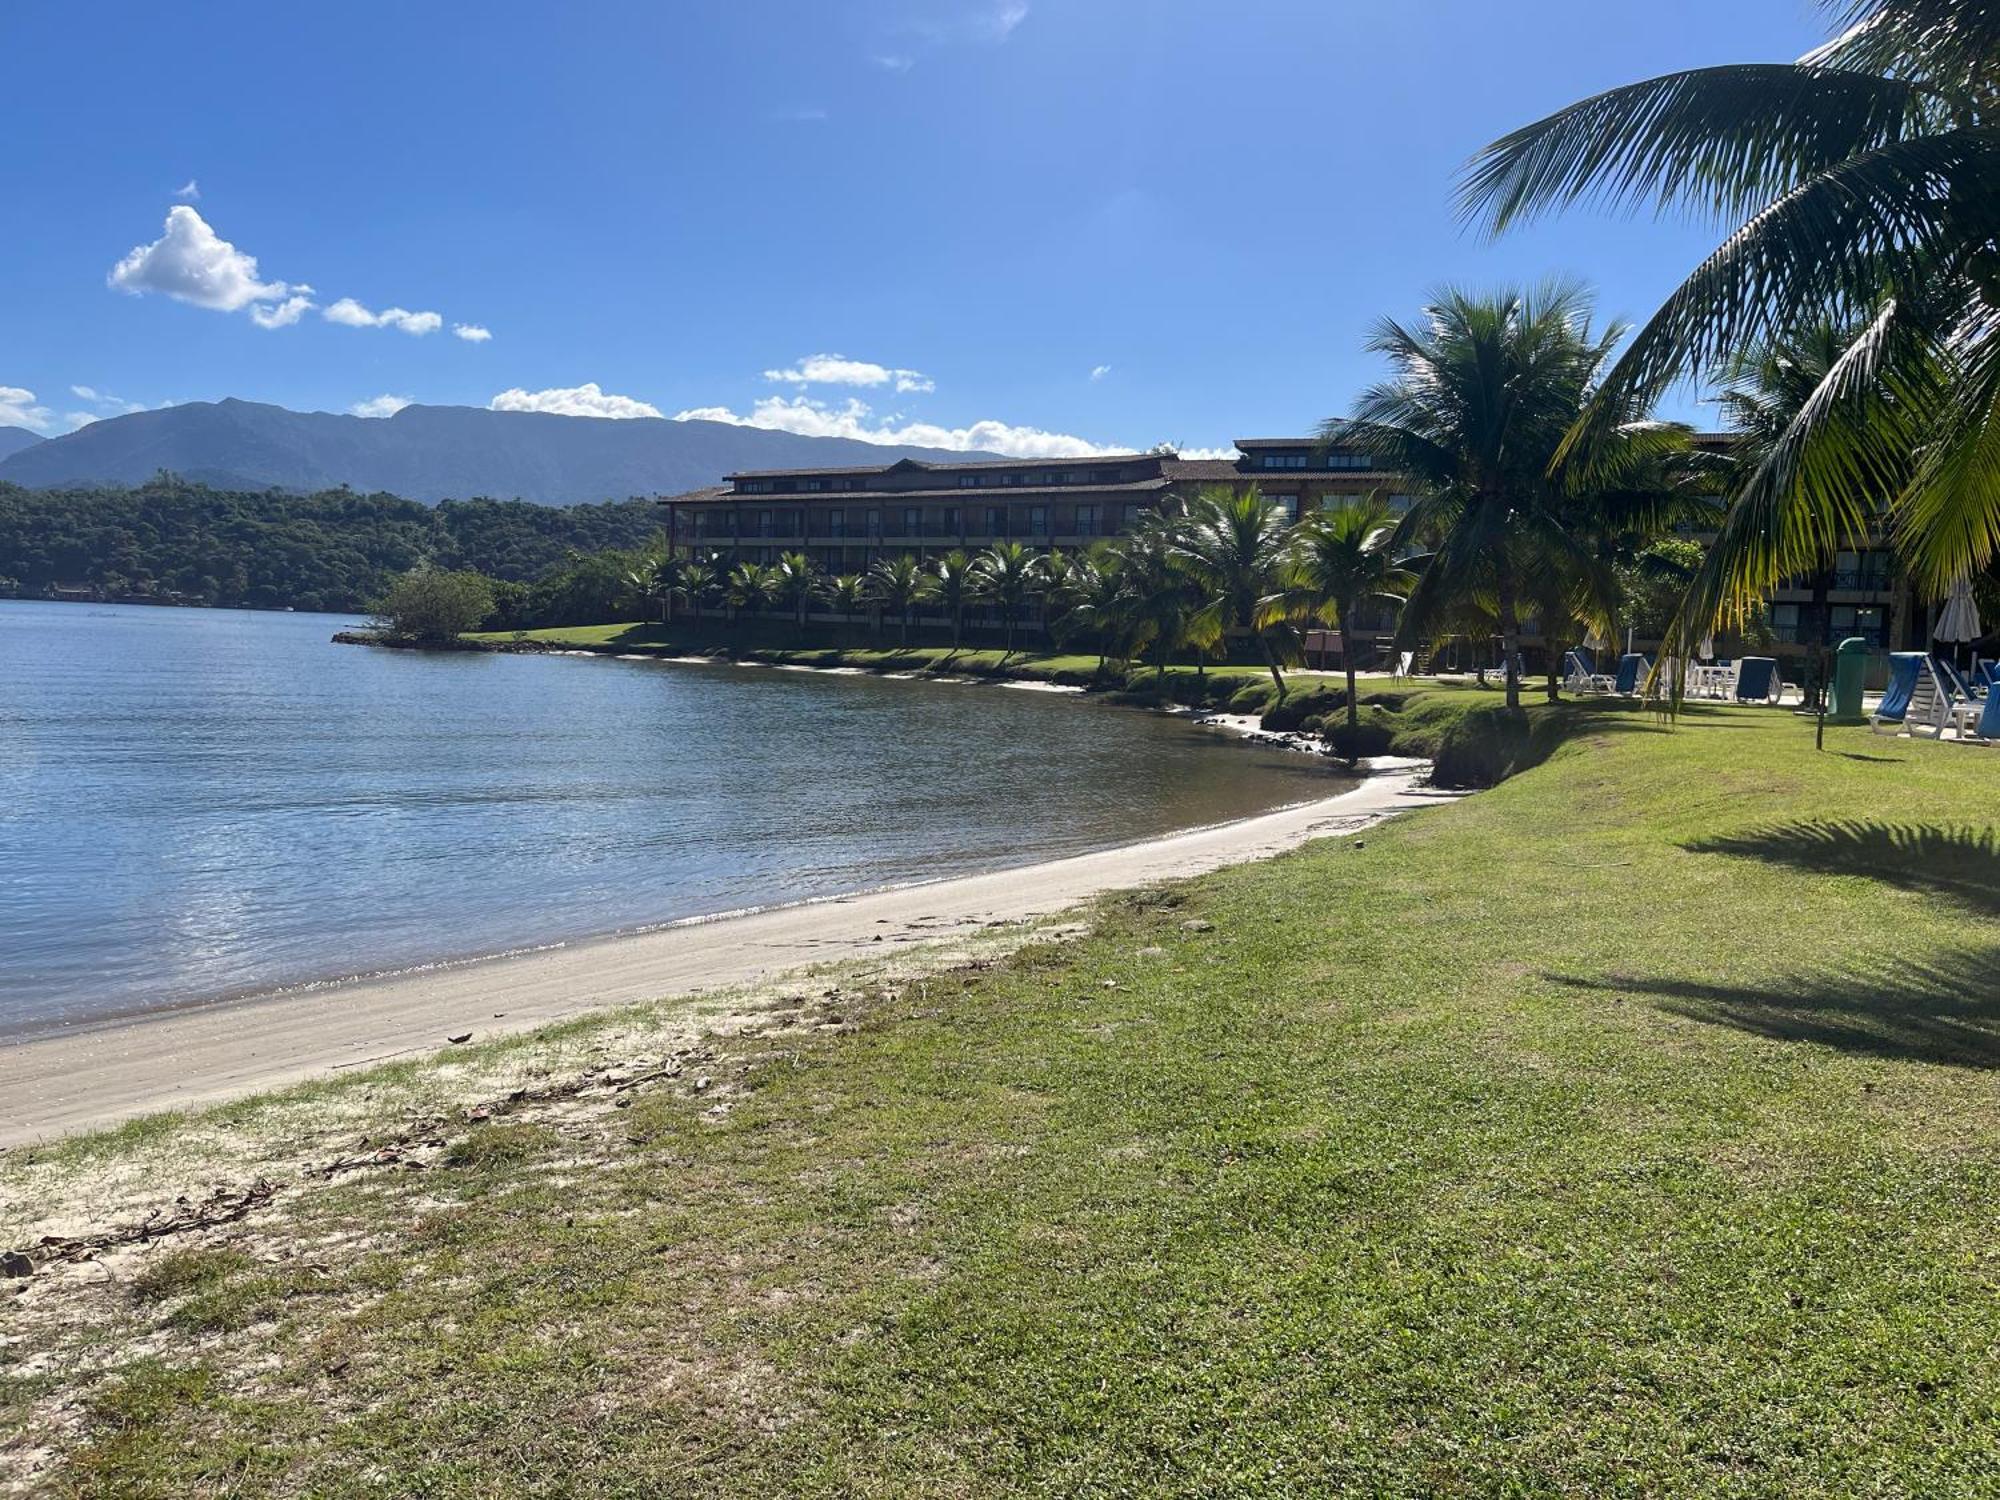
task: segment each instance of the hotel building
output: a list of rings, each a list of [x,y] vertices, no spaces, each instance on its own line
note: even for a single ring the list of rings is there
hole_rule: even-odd
[[[1079,549],[1121,533],[1167,500],[1221,485],[1239,492],[1254,484],[1271,503],[1293,516],[1375,492],[1398,514],[1410,504],[1397,475],[1374,468],[1368,454],[1306,438],[1238,438],[1234,459],[1185,459],[1167,451],[1070,459],[936,461],[907,458],[879,466],[739,472],[726,476],[723,485],[665,499],[670,534],[678,548],[768,564],[785,552],[804,551],[827,573],[859,573],[884,556],[906,551],[928,556],[1010,540],[1035,548]],[[1804,655],[1819,643],[1861,634],[1880,650],[1926,641],[1931,612],[1913,599],[1881,546],[1855,547],[1821,576],[1785,580],[1767,610],[1779,655]],[[1384,609],[1358,625],[1356,635],[1380,643],[1393,631],[1393,616]],[[1725,434],[1702,434],[1703,446],[1722,447]],[[1489,643],[1467,642],[1475,656]],[[1538,645],[1532,628],[1523,643]]]

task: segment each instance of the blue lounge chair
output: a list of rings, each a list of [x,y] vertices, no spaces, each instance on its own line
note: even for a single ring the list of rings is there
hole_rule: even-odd
[[[1990,742],[2000,739],[2000,693],[1989,691],[1982,708],[1978,721],[1972,732],[1973,737]]]
[[[1885,726],[1899,730],[1907,717],[1920,672],[1928,658],[1922,652],[1899,652],[1891,654],[1891,671],[1889,683],[1880,702],[1870,716],[1871,727],[1878,730]]]
[[[1733,699],[1739,703],[1777,703],[1782,695],[1782,681],[1775,658],[1744,657],[1738,665]]]
[[[1983,684],[1976,685],[1960,672],[1954,661],[1947,657],[1933,655],[1932,660],[1941,680],[1956,701],[1969,702],[1983,696],[1979,689]]]
[[[1636,694],[1652,669],[1651,659],[1640,653],[1628,653],[1621,657],[1613,688],[1614,693],[1628,696]]]

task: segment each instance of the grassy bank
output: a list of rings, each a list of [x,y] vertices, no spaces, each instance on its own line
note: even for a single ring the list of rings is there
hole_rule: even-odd
[[[1252,716],[1273,732],[1339,730],[1346,704],[1343,674],[1296,670],[1288,672],[1284,698],[1263,666],[1239,664],[1153,666],[1106,663],[1091,655],[925,645],[901,647],[853,642],[797,647],[788,624],[765,621],[732,635],[719,625],[608,624],[521,632],[471,633],[464,640],[496,649],[571,650],[611,654],[720,655],[768,665],[991,678],[1085,688],[1140,707],[1173,705]],[[1439,691],[1435,685],[1387,685],[1380,678],[1362,683],[1363,729],[1352,744],[1341,743],[1340,754],[1411,756],[1432,760],[1439,784],[1456,787],[1486,787],[1539,760],[1575,725],[1573,717],[1550,717],[1538,688],[1528,688],[1529,710],[1525,717],[1504,714],[1499,691]],[[1602,702],[1561,712],[1621,716],[1634,710],[1631,704]]]
[[[18,1285],[0,1358],[0,1409],[56,1494],[1353,1494],[1934,1495],[1990,1492],[1999,1481],[2000,1137],[1996,762],[1980,750],[1831,731],[1822,755],[1801,720],[1768,711],[1695,708],[1672,733],[1639,715],[1561,708],[1530,721],[1536,764],[1490,793],[1271,862],[1107,903],[1088,936],[920,980],[805,994],[768,1027],[718,1039],[675,1077],[434,1120],[422,1171],[389,1164],[291,1188],[243,1223]],[[36,1192],[197,1126],[168,1125],[0,1162],[0,1198]],[[376,1145],[412,1130],[387,1082],[376,1122],[342,1127]],[[296,1110],[274,1150],[319,1160]]]

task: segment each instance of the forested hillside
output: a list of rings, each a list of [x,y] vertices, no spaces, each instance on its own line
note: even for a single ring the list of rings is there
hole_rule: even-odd
[[[156,598],[215,605],[358,611],[383,591],[392,576],[427,559],[442,568],[475,570],[502,580],[531,581],[571,553],[640,546],[659,529],[659,509],[643,500],[557,508],[516,501],[457,500],[432,507],[391,495],[337,490],[302,496],[215,490],[168,479],[133,489],[30,490],[0,483],[0,591],[40,596],[54,586],[87,587],[114,598]]]

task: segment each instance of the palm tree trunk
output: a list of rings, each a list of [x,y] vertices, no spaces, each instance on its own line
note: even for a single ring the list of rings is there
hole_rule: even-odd
[[[1517,711],[1520,706],[1520,683],[1516,668],[1520,638],[1516,595],[1511,571],[1503,561],[1497,571],[1496,590],[1503,651],[1503,676],[1506,708]]]
[[[1262,631],[1253,631],[1276,687],[1279,701],[1283,700],[1287,692],[1287,686],[1281,674],[1275,654],[1271,649],[1268,638]]]
[[[1334,628],[1341,635],[1346,684],[1346,716],[1350,731],[1358,731],[1357,679],[1352,641],[1347,628],[1348,608],[1341,606],[1335,606]]]

